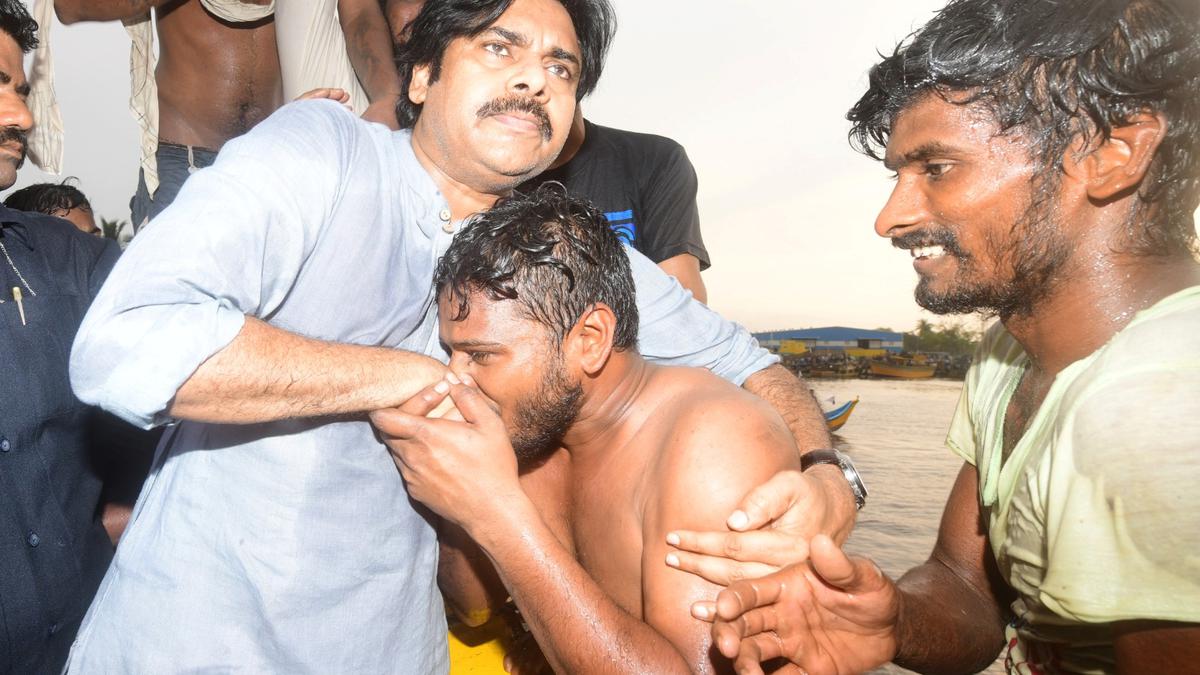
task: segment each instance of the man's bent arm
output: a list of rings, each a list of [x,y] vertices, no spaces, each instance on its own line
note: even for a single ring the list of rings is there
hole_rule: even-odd
[[[370,110],[363,114],[367,119],[384,123],[395,130],[399,126],[395,116],[395,102],[400,93],[399,77],[394,63],[392,41],[380,3],[376,0],[338,0],[339,19],[344,33],[347,52],[356,75],[363,86],[370,102]]]
[[[535,507],[527,500],[497,509],[492,522],[468,530],[494,563],[547,659],[557,672],[599,672],[690,673],[691,669],[685,659],[669,641],[652,627],[618,607],[604,592],[559,541],[540,517]]]
[[[977,472],[973,466],[964,463],[947,502],[934,551],[927,562],[907,572],[897,583],[901,596],[900,613],[896,630],[898,650],[894,663],[924,673],[952,673],[977,672],[993,661],[1003,645],[1005,618],[1002,595],[1009,593],[995,566],[980,513]]]
[[[58,19],[65,25],[83,21],[110,21],[130,19],[148,13],[151,9],[165,4],[172,0],[54,0],[54,6]]]
[[[235,339],[201,365],[178,390],[167,412],[173,418],[219,423],[256,423],[296,417],[311,417],[361,412],[396,406],[444,375],[445,366],[430,357],[402,350],[335,343],[306,338],[269,325],[252,317],[248,317]]]

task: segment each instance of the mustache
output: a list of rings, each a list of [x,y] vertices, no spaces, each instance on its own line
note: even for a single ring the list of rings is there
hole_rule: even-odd
[[[16,127],[10,126],[0,128],[0,145],[15,143],[20,151],[21,159],[22,163],[27,153],[28,140],[26,132]]]
[[[894,247],[906,250],[919,247],[934,246],[941,246],[947,253],[960,258],[966,258],[970,256],[962,249],[954,232],[948,228],[938,226],[933,228],[910,232],[892,238],[891,242]]]
[[[476,115],[480,119],[496,115],[516,112],[528,114],[534,117],[544,140],[550,140],[552,133],[552,127],[550,119],[543,106],[532,98],[512,95],[497,98],[481,106]]]

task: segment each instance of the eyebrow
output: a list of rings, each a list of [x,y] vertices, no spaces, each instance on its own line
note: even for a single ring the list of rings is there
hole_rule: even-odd
[[[490,341],[475,339],[466,339],[452,342],[448,345],[455,350],[461,350],[465,348],[494,347],[501,347],[500,343]]]
[[[24,82],[14,88],[17,94],[23,97],[27,97],[31,91],[31,87],[28,82]],[[6,85],[11,83],[13,79],[11,75],[4,71],[0,71],[0,85]]]
[[[503,27],[493,26],[486,31],[518,47],[524,48],[528,48],[530,44],[529,38],[523,34]],[[580,58],[575,54],[561,47],[555,47],[550,50],[549,55],[552,58],[567,61],[577,66],[581,64]]]
[[[922,162],[932,157],[962,154],[962,150],[954,146],[938,141],[929,141],[904,154],[898,161],[885,157],[883,164],[889,170],[894,171],[914,163]]]

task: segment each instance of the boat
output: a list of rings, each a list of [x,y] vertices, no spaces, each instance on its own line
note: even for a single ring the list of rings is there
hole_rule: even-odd
[[[924,379],[933,377],[936,370],[936,365],[915,360],[892,357],[887,359],[873,359],[868,361],[868,371],[871,376],[900,379]]]
[[[824,412],[825,420],[829,431],[833,432],[838,430],[845,425],[859,400],[857,396],[855,399],[844,404],[832,410]]]

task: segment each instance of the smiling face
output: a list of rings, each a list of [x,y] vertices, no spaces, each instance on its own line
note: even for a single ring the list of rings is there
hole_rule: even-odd
[[[896,172],[896,186],[876,221],[876,233],[890,238],[895,246],[910,250],[919,279],[915,298],[922,307],[939,314],[990,310],[1004,316],[1027,311],[1048,292],[1069,251],[1060,231],[1052,181],[1039,174],[1040,164],[1029,152],[1028,141],[1016,133],[997,135],[997,126],[989,114],[977,105],[957,105],[930,93],[914,102],[895,119],[888,142],[884,165]]]
[[[26,102],[29,92],[29,87],[23,71],[23,53],[14,39],[5,33],[0,32],[0,189],[6,189],[15,183],[17,171],[23,163],[26,152],[26,135],[32,126],[33,120]]]
[[[459,321],[448,318],[456,315],[456,305],[446,292],[439,299],[440,338],[451,354],[450,369],[457,373],[465,373],[474,378],[481,391],[497,404],[518,459],[527,464],[545,456],[559,447],[566,432],[579,414],[583,389],[577,377],[573,378],[560,347],[545,326],[526,317],[517,302],[508,300],[494,301],[480,292],[471,293],[469,314]]]
[[[558,0],[515,0],[496,22],[477,36],[455,39],[446,48],[437,82],[430,82],[432,72],[429,64],[415,68],[408,98],[423,107],[413,130],[414,143],[449,177],[476,190],[499,195],[545,169],[559,153],[569,131],[576,104],[575,96],[580,72],[580,50],[570,16]]]

